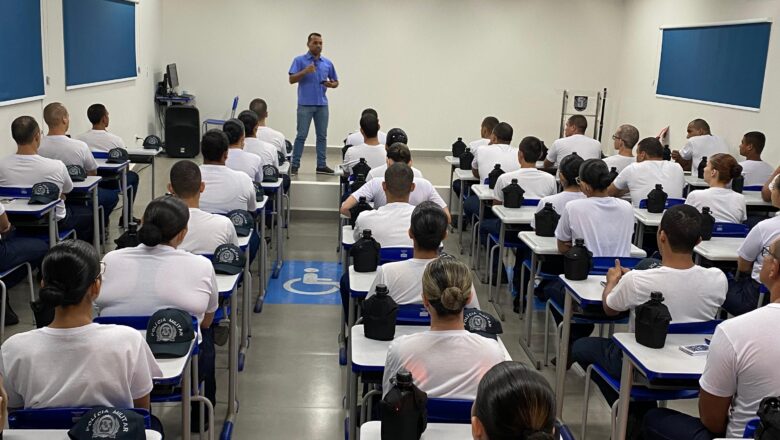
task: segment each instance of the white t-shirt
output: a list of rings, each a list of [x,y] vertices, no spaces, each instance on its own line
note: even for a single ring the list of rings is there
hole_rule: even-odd
[[[263,165],[273,165],[279,168],[279,160],[277,150],[273,144],[251,137],[247,137],[245,140],[243,151],[249,153],[259,156]]]
[[[695,207],[701,212],[704,207],[709,207],[712,215],[717,222],[736,223],[742,223],[747,220],[746,209],[746,204],[744,195],[727,188],[710,188],[691,191],[687,197],[685,203]]]
[[[630,257],[631,243],[634,226],[634,216],[631,204],[623,200],[612,197],[593,197],[580,200],[573,200],[566,204],[554,234],[559,241],[574,243],[575,239],[584,239],[585,245],[594,257]]]
[[[482,138],[475,140],[468,143],[468,147],[473,154],[476,154],[476,151],[482,146],[487,145],[490,143],[490,139]]]
[[[546,203],[551,203],[557,214],[562,215],[564,208],[569,201],[584,199],[587,197],[580,191],[573,192],[571,191],[564,191],[557,194],[544,197],[540,200],[537,206],[536,212],[542,211]],[[532,219],[530,227],[535,228],[535,219]]]
[[[351,171],[353,164],[348,164],[353,161],[356,163],[363,157],[371,168],[379,167],[386,164],[386,149],[384,144],[375,145],[359,144],[348,149],[344,157],[344,163],[347,164],[347,168]]]
[[[45,327],[13,335],[3,344],[0,356],[0,369],[9,401],[8,408],[22,408],[85,407],[100,406],[133,408],[133,401],[150,393],[153,387],[152,377],[160,377],[162,373],[145,340],[140,332],[129,327],[117,325],[104,325],[92,323],[81,327],[64,329]]]
[[[691,169],[696,171],[703,156],[710,157],[715,154],[720,153],[724,153],[729,154],[729,147],[723,139],[714,135],[703,135],[701,136],[695,136],[688,139],[685,145],[679,152],[681,157],[686,160],[692,160]]]
[[[554,141],[551,147],[548,151],[547,160],[558,165],[561,159],[575,152],[584,160],[593,159],[600,159],[602,151],[600,142],[587,136],[580,134],[574,134]]]
[[[366,181],[369,181],[374,178],[384,178],[385,173],[388,167],[386,162],[385,164],[377,167],[372,168],[366,177]],[[423,176],[422,172],[415,167],[411,167],[415,178],[422,178]]]
[[[0,160],[0,187],[7,187],[30,188],[37,183],[48,182],[55,183],[63,195],[72,191],[73,184],[64,162],[43,157],[39,155],[26,155],[12,154]],[[62,220],[66,215],[65,201],[60,201],[57,205],[55,213],[57,220]]]
[[[357,131],[350,133],[345,140],[345,145],[349,145],[356,146],[364,144],[365,140],[359,129]],[[378,139],[381,144],[386,144],[386,138],[387,136],[385,132],[379,130],[377,134]]]
[[[747,261],[753,261],[752,278],[758,282],[761,282],[759,277],[763,262],[763,258],[761,255],[762,248],[770,245],[780,234],[780,216],[774,216],[760,222],[752,228],[737,252],[738,256]]]
[[[415,188],[410,194],[409,204],[415,206],[425,201],[431,201],[443,208],[448,207],[438,192],[428,180],[421,178],[414,178]],[[385,205],[387,201],[385,193],[382,188],[382,184],[384,181],[384,177],[380,177],[367,182],[351,195],[357,201],[362,197],[366,197],[367,202],[373,202],[375,209]]]
[[[200,166],[202,177],[205,187],[200,199],[200,208],[206,212],[215,213],[226,213],[236,209],[242,209],[254,213],[256,209],[256,198],[254,185],[251,178],[244,173],[230,169],[226,166],[205,164]]]
[[[228,157],[225,164],[228,168],[245,173],[255,182],[262,182],[263,178],[263,164],[262,160],[258,155],[247,152],[239,148],[228,148]]]
[[[215,249],[222,244],[233,244],[238,246],[238,238],[234,227],[230,219],[222,215],[208,213],[197,208],[189,208],[190,216],[188,223],[188,230],[183,242],[176,248],[196,254],[213,254]]]
[[[286,140],[284,135],[280,132],[269,127],[263,126],[258,126],[256,133],[256,137],[260,140],[273,145],[278,151],[286,155],[287,154],[286,145]]]
[[[390,344],[387,355],[383,378],[383,393],[386,394],[392,387],[390,379],[394,377],[399,369],[404,368],[412,373],[414,384],[423,391],[427,393],[429,398],[443,398],[475,400],[478,385],[483,375],[495,365],[505,360],[504,353],[497,341],[463,330],[429,331],[397,337]]]
[[[489,174],[494,168],[496,164],[499,164],[502,170],[507,173],[520,169],[518,157],[518,148],[505,144],[493,144],[480,147],[474,155],[474,159],[472,162],[472,169],[477,169],[479,174],[480,184],[488,178]]]
[[[614,186],[621,190],[629,189],[632,205],[637,208],[641,200],[646,199],[649,192],[654,189],[656,184],[662,184],[664,192],[671,198],[683,198],[683,190],[686,184],[683,168],[675,162],[659,160],[647,160],[632,164],[626,167],[613,182]]]
[[[777,341],[780,319],[780,304],[771,303],[765,306],[741,316],[726,320],[717,327],[712,339],[704,371],[699,382],[701,389],[713,395],[721,397],[733,397],[727,428],[726,437],[733,438],[741,438],[748,421],[755,418],[760,402],[764,397],[780,395],[780,377],[777,367],[780,362],[780,350]]]
[[[661,292],[672,317],[672,323],[704,322],[714,319],[719,308],[725,299],[728,286],[726,276],[719,268],[706,268],[696,265],[691,268],[682,270],[665,266],[646,270],[632,270],[625,274],[607,297],[607,304],[611,309],[621,312],[631,310],[630,331],[634,331],[634,309],[650,300],[651,292]]]
[[[69,138],[64,135],[50,135],[42,137],[38,154],[44,157],[61,161],[66,165],[80,165],[88,172],[96,171],[98,166],[87,144],[78,140]]]
[[[388,287],[389,295],[398,305],[411,304],[422,304],[422,278],[424,271],[427,266],[434,259],[423,259],[413,258],[407,260],[387,263],[378,267],[375,278],[367,294],[367,298],[374,295],[376,286],[380,284],[384,284]],[[472,294],[470,302],[466,306],[466,308],[480,308],[476,291],[472,284]]]
[[[747,186],[756,186],[760,185],[763,186],[771,176],[775,169],[769,163],[762,161],[746,160],[739,163],[743,167],[744,185]]]
[[[633,156],[630,157],[617,154],[610,156],[603,159],[607,166],[610,170],[614,167],[618,173],[619,173],[628,166],[636,162],[636,158]]]
[[[526,199],[538,199],[555,194],[557,191],[557,183],[554,176],[546,172],[541,171],[535,168],[522,168],[512,172],[502,174],[497,180],[494,189],[494,199],[503,202],[504,200],[503,189],[511,183],[512,179],[518,179],[517,183],[525,191],[523,197]]]
[[[80,135],[76,136],[76,139],[85,143],[86,143],[91,150],[107,152],[115,148],[121,148],[126,149],[124,141],[118,136],[105,130],[99,130],[91,129]]]
[[[215,312],[218,306],[218,292],[214,269],[209,259],[165,245],[150,247],[142,244],[136,247],[119,249],[104,255],[105,270],[101,292],[96,302],[102,316],[150,316],[160,309],[171,307],[183,310],[197,317],[199,323],[203,320],[205,313]]]
[[[363,229],[368,229],[372,231],[372,236],[383,248],[394,247],[413,247],[413,243],[408,234],[411,220],[411,215],[415,207],[407,203],[397,202],[387,204],[375,210],[361,212],[356,219],[353,235],[355,240],[361,239]]]

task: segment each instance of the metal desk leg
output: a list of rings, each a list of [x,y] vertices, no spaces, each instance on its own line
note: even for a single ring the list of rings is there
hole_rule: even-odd
[[[284,243],[283,232],[283,191],[281,185],[276,195],[277,226],[277,246],[276,250],[277,254],[277,265],[275,268],[273,275],[274,278],[278,277],[283,264],[283,247]]]
[[[191,395],[192,387],[191,366],[192,362],[192,358],[187,364],[182,375],[182,397],[181,401],[182,417],[182,440],[190,440],[191,436],[190,429],[191,422],[190,418],[191,412]]]
[[[50,248],[56,245],[58,239],[57,228],[56,209],[56,205],[48,212],[49,226],[49,234]]]
[[[499,246],[497,258],[498,258],[498,269],[496,273],[497,279],[496,293],[495,297],[491,296],[490,299],[500,319],[503,321],[505,317],[500,305],[501,283],[503,268],[503,257],[506,229],[505,224],[501,222],[499,238]],[[490,291],[492,294],[492,281],[490,284]],[[489,266],[488,270],[492,273],[493,269]]]
[[[155,166],[156,160],[156,155],[155,155],[151,157],[151,197],[153,201],[155,197],[155,192],[156,176],[155,178],[156,170]]]
[[[237,297],[237,291],[234,287],[230,300],[229,335],[228,379],[228,406],[226,414],[225,422],[223,426],[222,434],[220,438],[225,439],[230,437],[237,412],[237,398],[238,346],[236,321]]]
[[[448,206],[452,209],[453,205],[454,182],[453,178],[455,166],[451,166],[450,173],[450,182]],[[451,215],[455,215],[455,210],[451,211]]]
[[[625,440],[626,436],[627,423],[630,399],[630,393],[633,383],[633,365],[629,357],[624,354],[621,375],[619,398],[617,410],[617,420],[615,426],[616,432],[612,432],[612,438],[618,440]]]
[[[480,229],[484,220],[484,214],[485,204],[480,200],[480,205],[479,218],[477,223],[473,226],[475,230],[476,236],[476,246],[474,252],[474,267],[477,274],[479,276],[480,263],[480,259],[479,257],[480,253],[481,241]],[[484,278],[480,278],[482,279],[484,284]]]
[[[357,439],[357,420],[358,416],[357,405],[358,376],[353,370],[352,356],[350,344],[348,340],[347,354],[348,356],[347,366],[348,370],[347,391],[348,423],[348,438],[351,440]]]
[[[96,185],[92,190],[93,219],[93,245],[98,252],[98,254],[101,254],[100,226],[99,215],[98,186]]]
[[[458,247],[460,254],[463,254],[462,238],[463,232],[463,226],[465,222],[464,201],[465,192],[463,186],[463,181],[461,181],[461,196],[458,197],[459,201],[459,211],[458,232]]]
[[[541,370],[541,362],[536,359],[531,349],[532,341],[532,328],[533,314],[534,288],[536,273],[538,272],[540,264],[538,256],[532,252],[529,279],[527,285],[525,299],[526,297],[525,312],[520,316],[524,316],[526,329],[525,334],[525,339],[521,336],[520,341],[520,345],[537,370]]]
[[[260,214],[260,229],[259,233],[260,243],[259,253],[260,251],[259,264],[259,268],[258,272],[259,276],[259,283],[260,285],[258,295],[255,302],[254,311],[256,313],[261,313],[266,292],[267,280],[267,245],[265,239],[265,229],[266,225],[265,220],[265,209],[264,207]]]
[[[645,225],[639,221],[638,225],[637,242],[637,247],[642,248],[645,231]]]
[[[241,334],[238,358],[238,370],[243,372],[245,360],[245,354],[249,345],[249,324],[250,316],[249,307],[251,295],[252,277],[250,269],[250,250],[248,244],[245,250],[246,263],[244,269],[243,280],[242,299],[241,314],[242,318],[241,325]]]
[[[555,389],[556,395],[556,414],[557,418],[562,419],[564,396],[565,377],[567,370],[566,366],[568,359],[571,320],[573,312],[572,296],[567,288],[564,305],[564,311],[562,323],[562,334],[559,346],[559,352],[556,365],[556,385]]]
[[[131,219],[130,215],[132,214],[130,203],[130,199],[128,191],[127,178],[127,170],[129,166],[128,164],[121,172],[121,185],[123,196],[123,216],[125,224],[124,229],[127,229]]]

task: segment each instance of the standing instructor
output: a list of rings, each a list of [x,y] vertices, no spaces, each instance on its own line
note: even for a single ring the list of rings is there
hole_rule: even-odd
[[[326,162],[327,130],[329,116],[328,101],[326,95],[326,88],[336,88],[339,84],[337,75],[333,63],[321,55],[323,43],[320,33],[312,33],[308,35],[307,45],[309,50],[306,54],[295,57],[289,70],[289,78],[290,84],[298,83],[297,132],[293,150],[293,155],[291,167],[291,175],[296,175],[299,169],[305,141],[313,118],[316,136],[317,166],[316,170],[317,174],[333,174],[333,170],[328,167]]]

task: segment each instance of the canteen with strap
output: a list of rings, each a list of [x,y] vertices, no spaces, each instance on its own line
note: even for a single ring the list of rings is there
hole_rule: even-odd
[[[780,439],[780,397],[766,397],[761,400],[757,413],[760,422],[756,430],[754,439],[759,440],[771,440]]]
[[[360,197],[357,204],[350,208],[350,218],[349,223],[354,230],[355,222],[361,212],[373,210],[373,208],[367,201],[366,197]]]
[[[586,280],[592,268],[593,262],[592,253],[586,247],[583,239],[575,239],[574,245],[564,254],[564,274],[566,279],[577,281],[578,280]]]
[[[381,440],[419,440],[427,426],[427,394],[414,385],[412,373],[402,368],[396,374],[395,378],[391,379],[391,388],[380,402]]]
[[[670,145],[664,145],[663,150],[663,160],[667,161],[671,161],[672,157],[672,152],[669,146]]]
[[[357,174],[354,181],[350,183],[350,192],[353,193],[355,192],[363,186],[366,182],[366,175],[361,173],[362,174]]]
[[[664,212],[666,203],[669,196],[664,192],[661,184],[656,184],[654,189],[650,191],[647,195],[647,211],[650,213],[660,213]]]
[[[456,142],[453,143],[451,152],[453,157],[458,158],[466,151],[467,147],[467,146],[463,141],[461,137],[458,137]]]
[[[706,241],[711,240],[715,222],[715,218],[711,214],[710,208],[705,206],[702,209],[701,234],[701,240]]]
[[[536,213],[534,217],[535,230],[536,236],[549,237],[554,237],[555,233],[560,217],[560,216],[556,211],[552,203],[547,202],[541,210]]]
[[[697,171],[697,175],[699,179],[703,179],[704,177],[704,170],[707,165],[707,156],[703,156],[701,159],[700,163],[698,165]]]
[[[361,174],[367,176],[371,169],[370,165],[367,162],[365,158],[360,158],[358,162],[352,166],[352,174],[357,176]]]
[[[350,250],[350,256],[353,258],[354,270],[361,273],[371,272],[375,272],[379,264],[381,246],[372,236],[371,230],[367,229],[362,231],[362,237],[356,241]]]
[[[488,185],[490,189],[494,189],[497,181],[500,176],[504,174],[504,172],[501,168],[500,164],[495,164],[494,169],[489,173],[488,178]]]
[[[464,170],[472,170],[472,163],[474,159],[474,154],[472,153],[470,148],[466,148],[466,150],[459,157],[459,169]]]
[[[364,333],[367,338],[375,340],[390,341],[394,338],[398,308],[398,304],[389,295],[389,291],[386,285],[380,284],[376,286],[374,295],[364,300],[361,306],[364,328]]]
[[[616,167],[611,167],[609,174],[608,174],[610,179],[610,183],[615,181],[614,180],[618,177],[619,174]]]
[[[503,188],[502,191],[504,198],[504,206],[508,208],[520,208],[524,200],[523,196],[525,191],[518,184],[518,179],[512,179],[510,184]]]
[[[669,325],[672,319],[667,306],[663,304],[664,298],[662,292],[651,292],[651,299],[635,308],[635,336],[638,343],[647,347],[657,349],[664,347]]]
[[[732,184],[731,186],[732,190],[738,193],[742,193],[744,188],[744,177],[743,175],[739,175],[732,180]]]

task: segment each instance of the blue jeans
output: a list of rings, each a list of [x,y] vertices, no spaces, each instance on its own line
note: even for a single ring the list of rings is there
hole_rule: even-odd
[[[722,306],[722,309],[735,316],[738,316],[747,313],[756,309],[760,293],[760,284],[749,276],[745,276],[735,281],[730,281],[725,301]]]
[[[711,433],[702,423],[698,418],[669,409],[664,408],[651,410],[645,415],[642,430],[642,435],[645,440],[711,440],[719,437],[723,437],[723,435]]]
[[[328,106],[314,106],[298,105],[297,112],[297,133],[294,144],[292,162],[291,166],[299,169],[301,157],[303,153],[304,143],[308,135],[312,119],[314,120],[316,136],[317,166],[318,168],[327,166],[326,159],[326,151],[327,131],[329,116],[329,110]]]
[[[0,241],[0,272],[3,272],[25,262],[29,262],[34,270],[39,267],[44,256],[48,251],[49,247],[46,241],[40,239],[22,236],[13,232]],[[3,281],[9,289],[25,278],[27,273],[25,269],[22,268],[13,272],[3,279]]]

